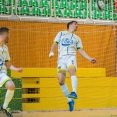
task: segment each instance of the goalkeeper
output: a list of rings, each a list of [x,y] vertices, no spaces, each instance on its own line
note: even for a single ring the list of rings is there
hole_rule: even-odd
[[[74,100],[72,99],[77,99],[78,97],[76,93],[77,87],[77,82],[76,71],[77,67],[76,58],[76,50],[79,50],[79,52],[81,55],[92,63],[95,63],[97,59],[89,57],[82,48],[82,42],[80,38],[76,35],[73,33],[77,30],[78,24],[76,21],[72,21],[67,24],[67,30],[65,31],[60,31],[56,36],[54,40],[54,42],[51,48],[50,52],[49,57],[53,57],[54,55],[54,51],[58,43],[58,81],[60,85],[61,89],[63,93],[66,97],[68,101],[69,107],[69,111],[73,111],[74,107]],[[71,78],[72,86],[72,92],[69,94],[68,88],[66,84],[65,83],[65,79],[67,70],[69,73]]]
[[[0,30],[0,87],[2,87],[3,86],[7,88],[7,92],[6,93],[4,102],[1,108],[1,110],[3,110],[6,114],[8,117],[12,117],[12,115],[10,109],[9,107],[8,109],[8,105],[11,100],[12,99],[14,94],[15,86],[13,82],[10,77],[7,76],[6,72],[6,68],[10,68],[8,69],[13,70],[18,72],[22,72],[24,70],[21,68],[17,68],[15,67],[9,62],[10,58],[8,49],[6,45],[4,44],[8,43],[9,37],[9,29],[5,27],[1,27]]]

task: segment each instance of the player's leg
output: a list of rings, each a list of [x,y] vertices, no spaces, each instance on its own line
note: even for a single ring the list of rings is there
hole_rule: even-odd
[[[66,74],[64,69],[60,69],[58,72],[58,81],[61,89],[63,93],[66,97],[69,103],[70,100],[71,102],[71,99],[67,97],[69,93],[67,85],[65,84],[65,80]]]
[[[78,97],[76,93],[77,92],[77,88],[78,80],[76,76],[76,70],[77,66],[76,61],[76,57],[75,56],[71,56],[71,58],[70,56],[67,62],[68,64],[67,65],[69,74],[70,74],[72,86],[72,92],[67,96],[70,98],[77,99]]]
[[[65,84],[66,72],[66,67],[62,60],[59,60],[58,63],[58,81],[61,89],[66,98],[67,98],[69,106],[69,110],[72,111],[73,111],[74,107],[74,101],[70,98],[67,97],[69,93],[69,91],[67,85]]]
[[[67,98],[69,106],[69,111],[73,111],[74,107],[74,101],[70,98],[68,98],[68,95],[69,93],[67,85],[65,83],[65,76],[66,78],[65,70],[61,69],[58,71],[58,81],[60,85],[62,91],[66,98]]]
[[[3,74],[1,80],[2,78],[2,82],[1,83],[3,87],[4,85],[7,89],[4,102],[1,108],[4,112],[5,110],[5,112],[8,117],[12,117],[11,110],[12,109],[8,108],[8,105],[9,103],[12,99],[14,94],[15,86],[11,79],[5,74]]]

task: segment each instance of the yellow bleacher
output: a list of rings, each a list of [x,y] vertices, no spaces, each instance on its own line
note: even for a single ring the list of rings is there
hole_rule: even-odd
[[[49,78],[53,77],[57,77],[57,69],[55,68],[24,68],[23,71],[23,73],[20,73],[12,71],[11,76],[12,77],[51,77]],[[106,77],[106,69],[104,68],[78,68],[76,74],[77,77]],[[69,77],[69,74],[67,74],[67,77]]]
[[[30,98],[34,98],[38,99],[38,102],[30,103],[28,102],[22,103],[23,110],[67,110],[68,108],[67,101],[62,92],[58,83],[57,74],[56,68],[24,68],[24,72],[23,73],[11,72],[11,77],[21,77],[22,79],[22,89],[34,88],[37,92],[32,94],[30,93],[23,93],[22,96],[23,99]],[[111,107],[115,107],[117,104],[116,91],[117,93],[117,81],[116,77],[106,77],[106,69],[104,68],[79,68],[76,73],[76,75],[78,78],[78,88],[77,92],[79,97],[75,102],[75,109],[98,108],[103,108],[107,107],[107,108]],[[68,74],[67,73],[66,84],[68,85],[69,89],[69,91],[72,91],[71,85],[71,81]],[[110,98],[111,96],[111,100]]]

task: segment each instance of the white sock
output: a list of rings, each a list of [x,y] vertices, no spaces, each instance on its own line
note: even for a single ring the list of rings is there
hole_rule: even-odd
[[[76,92],[77,88],[78,81],[76,76],[71,76],[71,79],[73,92]]]
[[[12,98],[14,94],[14,90],[7,90],[5,97],[5,100],[3,105],[3,109],[5,109],[9,106],[8,105]]]
[[[71,100],[72,99],[67,97],[69,93],[68,88],[66,84],[60,86],[64,95],[65,95],[69,103],[71,101]]]

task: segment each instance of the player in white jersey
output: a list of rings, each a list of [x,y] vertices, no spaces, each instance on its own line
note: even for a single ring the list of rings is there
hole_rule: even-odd
[[[21,68],[17,68],[12,65],[9,61],[10,61],[10,58],[8,48],[5,44],[8,43],[9,37],[9,29],[5,27],[1,27],[0,30],[0,87],[4,86],[5,87],[7,88],[7,92],[6,93],[4,102],[1,108],[1,110],[3,110],[6,114],[8,117],[12,117],[12,115],[10,109],[9,107],[8,109],[8,105],[12,98],[14,94],[15,86],[12,80],[8,75],[7,77],[7,71],[6,71],[8,67],[11,71],[12,70],[19,72],[21,72],[24,70]]]
[[[81,48],[83,48],[81,39],[76,35],[74,33],[77,29],[78,25],[76,21],[72,21],[67,24],[67,31],[60,31],[56,36],[54,40],[54,42],[51,48],[49,56],[50,57],[54,56],[54,51],[58,43],[58,81],[62,90],[63,93],[66,97],[68,101],[69,106],[69,110],[72,111],[73,111],[74,107],[74,100],[72,99],[77,99],[78,97],[76,93],[77,87],[77,83],[76,70],[77,66],[76,59],[76,50],[79,50],[79,53],[85,58],[93,63],[97,62],[95,58],[92,58],[86,54],[86,52]],[[72,90],[74,90],[69,94],[68,88],[66,84],[65,85],[65,81],[66,73],[68,71],[71,77],[72,86]]]

